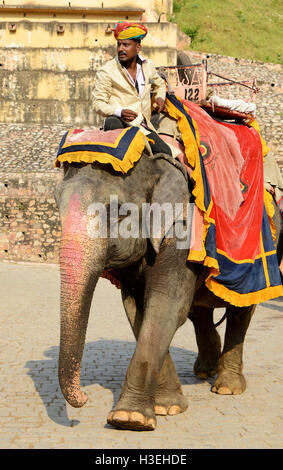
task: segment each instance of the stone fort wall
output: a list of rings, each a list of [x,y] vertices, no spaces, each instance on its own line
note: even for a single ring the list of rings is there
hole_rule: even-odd
[[[60,123],[81,125],[95,125],[99,123],[89,104],[97,70],[100,66],[115,55],[116,45],[112,30],[116,22],[121,20],[143,22],[148,27],[148,34],[143,41],[143,51],[146,56],[154,60],[156,66],[176,64],[176,52],[178,37],[177,25],[167,21],[168,15],[172,14],[173,0],[145,0],[141,3],[137,0],[70,0],[7,0],[0,5],[0,122],[11,123],[32,123],[49,124]]]
[[[74,124],[78,126],[87,125],[98,125],[97,117],[89,105],[97,69],[108,60],[115,56],[116,50],[116,43],[113,35],[106,32],[109,25],[113,27],[114,23],[101,22],[85,23],[32,22],[22,21],[15,24],[16,32],[9,31],[10,22],[0,22],[0,122],[11,123],[38,123],[43,124],[63,123],[67,125]],[[174,23],[145,23],[149,31],[148,36],[144,39],[142,48],[144,55],[154,60],[156,66],[176,64],[177,27]],[[59,25],[63,28],[64,32],[58,34]]]

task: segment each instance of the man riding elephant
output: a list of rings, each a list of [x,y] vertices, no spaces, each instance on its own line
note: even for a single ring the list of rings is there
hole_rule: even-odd
[[[157,113],[164,111],[166,90],[165,83],[158,74],[152,61],[140,55],[141,41],[147,34],[147,29],[145,25],[125,22],[116,23],[114,34],[117,44],[117,56],[108,62],[98,71],[93,96],[93,108],[99,114],[105,117],[104,130],[111,130],[133,126],[138,126],[143,133],[147,136],[153,153],[164,153],[172,155],[171,149],[159,136],[150,121],[151,117],[151,93],[153,95]]]
[[[60,350],[58,371],[61,390],[68,403],[77,408],[86,404],[87,396],[80,386],[80,370],[92,297],[98,281],[105,270],[117,272],[126,313],[136,339],[136,347],[128,368],[120,396],[106,419],[109,424],[123,429],[152,430],[156,427],[156,415],[173,415],[184,412],[188,406],[169,348],[175,333],[189,316],[194,326],[198,348],[198,356],[194,366],[194,373],[201,378],[217,375],[212,390],[219,394],[241,394],[246,388],[242,358],[245,335],[257,303],[282,295],[282,286],[269,218],[273,216],[272,203],[263,190],[263,144],[256,129],[236,125],[224,133],[235,141],[240,131],[244,132],[243,159],[242,185],[236,185],[239,202],[237,212],[231,218],[231,195],[235,198],[234,191],[216,193],[219,197],[213,199],[198,142],[204,132],[211,127],[206,114],[202,125],[194,126],[193,114],[197,105],[193,104],[186,110],[176,97],[167,97],[166,109],[178,118],[185,135],[184,147],[192,162],[194,187],[189,184],[187,173],[179,162],[168,155],[169,149],[156,133],[151,123],[151,91],[160,112],[164,109],[165,86],[156,73],[152,62],[140,58],[138,39],[145,37],[146,29],[140,25],[121,24],[115,26],[118,56],[105,64],[98,73],[93,103],[96,111],[106,117],[104,127],[119,135],[134,132],[142,139],[141,156],[125,169],[119,165],[110,142],[106,160],[101,155],[109,143],[109,133],[99,131],[99,140],[89,140],[88,130],[76,129],[66,133],[60,144],[56,162],[66,164],[66,174],[56,189],[56,199],[60,214],[61,234],[60,256],[61,296]],[[143,234],[143,208],[169,207],[173,209],[169,227],[164,217],[160,218],[158,234],[151,230]],[[223,350],[213,319],[213,309],[226,307],[226,329]],[[134,236],[124,236],[127,219],[124,203],[137,208],[134,212],[139,228]],[[202,238],[187,237],[193,225],[189,209],[192,197],[203,218],[195,226]],[[144,150],[144,139],[139,129],[155,142],[151,147],[153,152],[163,152],[150,159]],[[228,147],[223,131],[209,140],[213,149],[215,141],[224,143],[213,155],[220,155]],[[101,220],[106,225],[106,236],[94,233]],[[218,176],[226,173],[213,164],[214,180],[224,181]],[[94,206],[106,209],[96,218]],[[113,196],[117,202],[117,211],[110,210]],[[116,230],[108,230],[108,221],[112,221]],[[193,249],[191,241],[200,243]],[[190,244],[182,243],[184,236]],[[222,194],[228,195],[223,201]]]

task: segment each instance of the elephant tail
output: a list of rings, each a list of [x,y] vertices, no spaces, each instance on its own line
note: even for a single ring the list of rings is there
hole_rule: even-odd
[[[214,324],[215,329],[216,328],[222,324],[224,320],[225,320],[227,316],[227,312],[225,312],[225,313],[222,317],[218,322]]]

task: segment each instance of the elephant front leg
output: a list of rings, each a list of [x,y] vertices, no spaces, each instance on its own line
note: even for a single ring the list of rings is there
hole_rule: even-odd
[[[186,268],[185,259],[185,253],[179,270],[176,258],[182,255],[174,253],[173,260],[164,253],[160,253],[154,265],[147,270],[142,322],[138,336],[136,349],[128,369],[122,393],[118,402],[108,417],[108,423],[114,426],[126,429],[141,430],[152,430],[156,427],[155,406],[156,391],[161,370],[172,339],[178,327],[186,320],[188,305],[192,299],[195,280],[195,275]]]
[[[224,347],[219,361],[218,370],[218,375],[212,388],[212,391],[221,394],[239,394],[243,393],[246,387],[246,381],[242,373],[243,363],[242,361],[244,340],[253,312],[254,314],[255,306],[243,307],[235,307],[231,306],[227,308],[227,320]]]
[[[168,351],[162,366],[159,377],[155,397],[155,403],[154,410],[156,415],[174,415],[184,412],[188,406],[188,402],[186,398],[183,394],[181,384],[173,361],[169,352]],[[125,310],[129,321],[136,339],[137,341],[139,334],[142,322],[143,316],[144,284],[141,284],[134,288],[129,289],[126,282],[122,282],[122,298]],[[126,386],[126,382],[123,388]]]
[[[159,375],[172,338],[177,328],[176,313],[166,309],[162,302],[158,302],[159,305],[155,305],[155,309],[160,309],[169,322],[170,326],[166,325],[166,321],[162,321],[160,316],[158,320],[154,321],[145,318],[142,325],[135,352],[131,361],[127,372],[124,386],[118,402],[108,417],[107,421],[114,426],[126,429],[143,430],[152,430],[156,428],[155,405],[155,398]],[[176,319],[169,321],[168,319],[168,314],[172,315]]]

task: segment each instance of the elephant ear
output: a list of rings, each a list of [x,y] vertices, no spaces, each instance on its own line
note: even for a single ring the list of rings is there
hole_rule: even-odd
[[[160,177],[154,186],[150,205],[146,217],[147,232],[155,252],[159,253],[161,244],[165,237],[172,237],[176,236],[174,228],[177,222],[181,227],[187,224],[188,214],[188,206],[191,194],[189,190],[187,174],[180,163],[171,157],[164,155],[156,158],[160,158],[159,166],[163,169]]]

